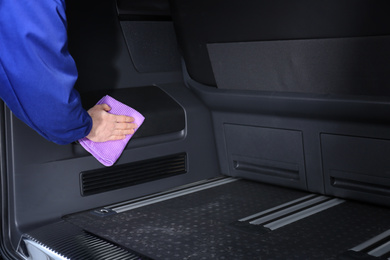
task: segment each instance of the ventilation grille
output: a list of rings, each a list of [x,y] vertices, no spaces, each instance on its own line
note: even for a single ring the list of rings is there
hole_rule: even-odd
[[[142,161],[101,169],[81,172],[80,176],[81,184],[81,192],[83,196],[86,196],[113,190],[127,187],[151,181],[186,173],[187,172],[186,153],[182,153],[163,157],[160,157]]]

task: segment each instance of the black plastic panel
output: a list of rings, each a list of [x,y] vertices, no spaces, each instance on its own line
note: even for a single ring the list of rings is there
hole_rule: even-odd
[[[178,34],[179,41],[182,47],[183,53],[190,76],[195,80],[206,85],[216,85],[207,52],[206,43],[213,43],[280,40],[293,39],[309,39],[351,37],[382,35],[386,35],[390,33],[388,9],[388,1],[384,0],[377,1],[367,0],[339,0],[317,1],[308,0],[290,1],[286,0],[260,1],[247,0],[239,1],[214,1],[204,0],[188,1],[172,0],[172,15]]]
[[[165,92],[159,88],[154,86],[149,86],[145,87],[141,87],[121,89],[112,89],[100,91],[95,91],[81,94],[84,108],[88,109],[95,105],[104,95],[109,95],[121,102],[135,109],[145,117],[145,120],[139,131],[137,131],[133,138],[152,136],[177,132],[184,130],[185,126],[185,113],[183,108],[172,98]]]
[[[117,12],[115,0],[107,0],[103,1],[87,0],[82,1],[74,0],[66,0],[68,24],[69,50],[77,65],[78,73],[78,79],[76,83],[76,89],[81,92],[118,88],[125,88],[151,85],[165,83],[178,82],[182,80],[182,76],[180,71],[172,71],[140,73],[135,69],[126,44],[120,22],[117,16]],[[154,32],[143,31],[143,39]],[[148,51],[153,52],[150,43],[143,52]]]
[[[347,197],[381,204],[390,205],[389,201],[390,193],[390,162],[389,158],[390,150],[390,140],[368,138],[362,137],[346,136],[326,134],[321,134],[321,140],[325,185],[326,192],[329,194],[342,197]]]
[[[166,21],[155,22],[153,21],[122,21],[121,24],[122,29],[126,42],[129,51],[136,70],[142,73],[158,72],[179,71],[181,70],[181,59],[177,50],[178,48],[175,34],[172,22]]]
[[[225,89],[252,90],[282,92],[293,92],[323,94],[378,96],[390,96],[390,77],[388,71],[390,71],[390,36],[382,36],[380,37],[363,37],[328,39],[294,40],[209,44],[208,48],[211,61],[218,88]]]
[[[229,171],[232,176],[242,177],[285,186],[306,189],[306,179],[304,159],[302,134],[300,131],[259,127],[243,125],[224,124],[225,134],[229,164]]]
[[[170,19],[170,8],[168,0],[116,0],[117,6],[118,15],[121,20],[165,20]]]

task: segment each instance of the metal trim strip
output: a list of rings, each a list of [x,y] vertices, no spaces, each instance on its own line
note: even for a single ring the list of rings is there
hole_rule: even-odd
[[[313,205],[319,202],[321,202],[328,199],[328,197],[322,196],[318,197],[316,197],[307,201],[305,201],[296,205],[294,205],[285,209],[283,209],[269,215],[267,215],[249,222],[251,224],[258,225],[263,224],[274,219],[276,219],[280,217],[285,216],[292,213],[302,209]]]
[[[282,227],[302,219],[320,212],[345,202],[345,200],[337,199],[333,199],[331,200],[309,208],[292,215],[290,215],[286,217],[270,223],[269,223],[263,226],[265,227],[274,230]]]
[[[174,191],[160,196],[155,196],[149,199],[142,200],[137,202],[132,202],[130,201],[127,203],[117,207],[106,207],[118,213],[127,211],[152,204],[170,199],[182,196],[214,187],[230,183],[239,180],[234,178],[225,178],[223,179],[207,183],[197,186],[193,187],[189,187],[183,190]]]

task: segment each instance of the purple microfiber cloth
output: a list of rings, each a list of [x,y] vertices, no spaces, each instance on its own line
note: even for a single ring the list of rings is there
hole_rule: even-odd
[[[122,153],[127,144],[133,135],[127,135],[125,139],[112,141],[102,142],[94,142],[85,137],[79,140],[79,143],[101,163],[106,166],[111,166],[115,163]],[[137,125],[136,132],[142,124],[144,120],[144,116],[137,111],[130,107],[122,103],[107,95],[98,102],[97,101],[97,105],[102,104],[106,104],[112,108],[109,113],[117,115],[122,115],[131,116],[135,119],[134,122]]]

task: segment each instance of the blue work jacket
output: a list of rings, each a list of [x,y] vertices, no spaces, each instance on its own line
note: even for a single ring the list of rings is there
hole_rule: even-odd
[[[45,138],[60,145],[70,143],[88,135],[92,127],[92,119],[82,107],[79,93],[73,88],[78,76],[76,65],[67,48],[67,25],[65,13],[65,1],[57,0],[41,0],[37,1],[25,0],[0,0],[0,97],[7,105],[15,115]]]

